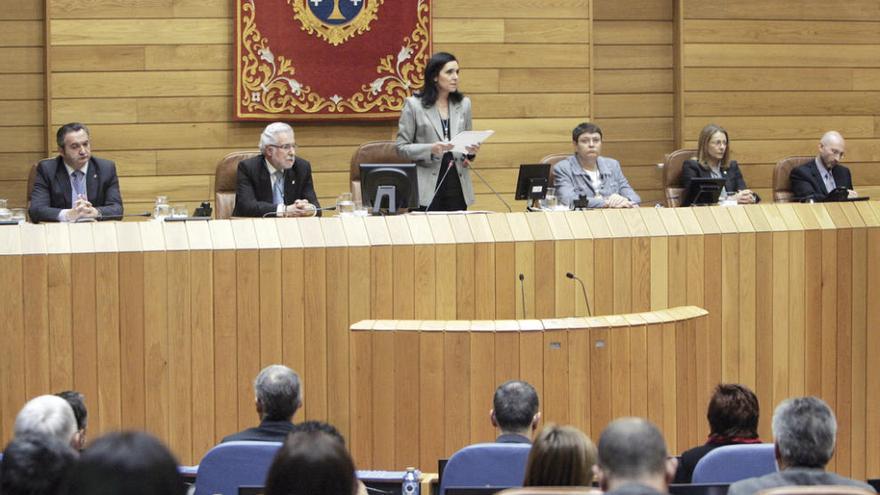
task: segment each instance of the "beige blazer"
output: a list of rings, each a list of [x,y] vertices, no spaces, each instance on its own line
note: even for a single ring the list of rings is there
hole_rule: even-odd
[[[407,98],[399,120],[399,127],[396,140],[397,149],[401,156],[416,163],[417,167],[420,204],[427,207],[433,198],[439,174],[444,172],[440,171],[442,156],[432,156],[431,151],[432,144],[443,139],[442,125],[439,112],[436,105],[426,110],[417,96],[412,96]],[[458,104],[450,102],[449,106],[450,136],[454,136],[463,131],[472,129],[471,101],[466,96]],[[474,194],[469,169],[463,166],[464,156],[455,152],[454,161],[460,179],[465,201],[470,206],[474,201]]]

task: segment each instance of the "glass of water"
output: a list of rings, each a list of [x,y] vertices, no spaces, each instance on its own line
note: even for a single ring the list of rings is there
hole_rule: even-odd
[[[354,203],[352,199],[352,195],[350,192],[346,192],[339,195],[337,199],[336,208],[337,214],[341,216],[353,215],[354,211]]]
[[[549,187],[546,189],[546,193],[544,201],[544,209],[554,210],[557,208],[558,202],[556,194],[556,191],[554,187]]]

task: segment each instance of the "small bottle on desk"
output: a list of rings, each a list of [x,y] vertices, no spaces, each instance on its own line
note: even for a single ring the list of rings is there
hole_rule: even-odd
[[[420,495],[420,472],[413,467],[407,467],[403,479],[401,491],[403,495]]]

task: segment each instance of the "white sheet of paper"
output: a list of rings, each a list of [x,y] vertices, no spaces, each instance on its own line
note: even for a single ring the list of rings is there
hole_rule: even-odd
[[[478,144],[480,144],[494,134],[494,130],[487,130],[483,131],[463,131],[453,137],[450,143],[454,145],[453,152],[458,152],[463,154],[467,153],[466,147]]]

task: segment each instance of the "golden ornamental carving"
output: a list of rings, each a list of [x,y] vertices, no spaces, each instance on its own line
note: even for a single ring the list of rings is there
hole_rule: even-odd
[[[311,35],[316,35],[332,45],[337,46],[357,35],[369,30],[371,22],[377,18],[377,10],[384,0],[361,0],[364,4],[356,15],[351,20],[346,20],[339,8],[339,0],[287,0],[294,10],[294,18],[300,22],[302,29]],[[339,22],[339,24],[330,24],[317,17],[312,9],[307,4],[311,2],[332,2],[332,11],[327,19]]]
[[[371,83],[362,85],[359,91],[345,97],[336,94],[327,96],[318,94],[309,86],[296,78],[296,69],[293,61],[282,55],[276,56],[271,49],[269,40],[262,36],[256,25],[255,0],[244,0],[241,8],[243,29],[241,34],[240,71],[240,106],[244,111],[243,117],[257,117],[267,114],[314,115],[315,117],[348,111],[359,114],[373,112],[399,112],[413,89],[423,86],[421,69],[425,64],[428,56],[429,38],[428,26],[429,10],[428,0],[419,0],[417,5],[418,21],[413,31],[404,40],[399,52],[381,57],[377,62],[376,70],[377,76]]]

